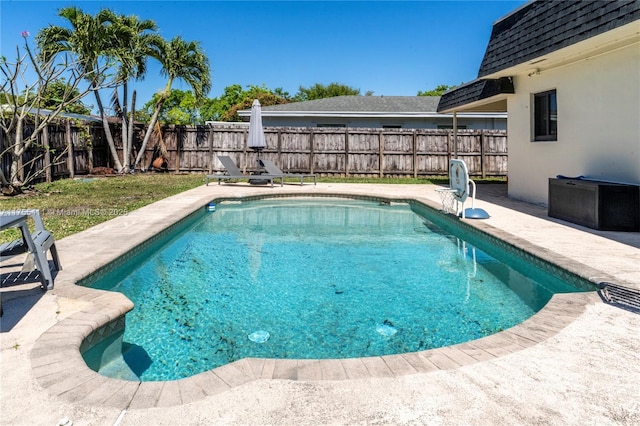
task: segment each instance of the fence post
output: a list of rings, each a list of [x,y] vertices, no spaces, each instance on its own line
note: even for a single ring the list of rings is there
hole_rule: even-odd
[[[243,144],[243,162],[242,171],[243,173],[247,173],[247,169],[248,159],[247,160],[248,154],[247,148],[248,144],[248,130],[243,130],[243,135],[244,139]]]
[[[309,162],[310,172],[312,175],[314,172],[315,167],[314,158],[314,133],[313,128],[310,128],[309,140],[310,146]]]
[[[383,178],[384,176],[384,149],[383,132],[381,129],[378,133],[379,149],[379,178]]]
[[[446,172],[447,176],[449,173],[449,165],[451,158],[451,148],[452,130],[447,130],[447,153]]]
[[[71,120],[67,119],[66,122],[65,136],[68,149],[67,165],[69,173],[69,176],[72,180],[75,176],[75,157],[71,132]]]
[[[88,172],[91,173],[94,167],[93,150],[94,142],[96,139],[95,133],[96,133],[94,126],[90,126],[88,130],[89,134],[89,140],[87,144],[87,160]]]
[[[211,174],[213,173],[213,147],[214,133],[214,129],[212,125],[208,126],[209,131],[208,135],[209,149],[208,173]]]
[[[49,126],[47,125],[43,128],[42,135],[42,144],[45,150],[44,155],[45,181],[48,183],[52,182],[52,176],[51,157],[50,153],[49,132]]]
[[[176,126],[174,127],[175,131],[176,147],[176,152],[175,171],[177,174],[180,170],[181,156],[181,146],[180,146],[182,135],[181,126]]]
[[[282,145],[281,138],[281,130],[282,129],[278,128],[277,133],[277,163],[281,165],[282,163],[282,154],[281,143]]]
[[[349,132],[348,128],[349,127],[345,128],[345,176],[347,176],[348,177],[350,172],[349,167]]]
[[[418,165],[417,144],[417,137],[415,128],[412,132],[412,139],[413,159],[414,179],[417,178],[418,174]]]
[[[480,159],[481,175],[483,179],[486,178],[486,171],[485,160],[486,162],[485,153],[485,137],[484,139],[485,130],[481,130],[480,137]]]

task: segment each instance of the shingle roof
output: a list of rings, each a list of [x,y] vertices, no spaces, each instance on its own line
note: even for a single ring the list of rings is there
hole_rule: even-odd
[[[515,93],[514,87],[512,79],[508,77],[497,79],[481,79],[472,81],[443,94],[438,105],[438,111],[445,111],[458,106],[485,99],[501,94],[511,94]]]
[[[494,24],[492,33],[478,74],[479,78],[544,55],[640,19],[640,0],[612,0],[552,1],[540,0],[527,4]]]
[[[360,112],[365,113],[413,113],[436,112],[440,97],[434,96],[339,96],[308,101],[268,106],[262,108],[263,113],[272,111],[305,112],[349,112],[356,113]]]
[[[630,23],[640,20],[640,0],[602,0],[562,1],[537,0],[523,6],[495,23],[478,75],[478,79],[443,94],[438,106],[438,111],[446,111],[503,93],[513,93],[513,85],[510,81],[510,88],[505,84],[504,77],[496,80],[482,78],[497,72],[526,62]]]

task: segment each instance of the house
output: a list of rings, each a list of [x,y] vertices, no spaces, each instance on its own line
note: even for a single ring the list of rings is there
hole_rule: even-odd
[[[102,118],[92,115],[87,115],[74,113],[62,112],[58,112],[57,117],[64,119],[70,119],[82,121],[87,122],[93,122],[100,123]],[[38,114],[42,116],[49,116],[53,111],[49,109],[39,108],[32,107],[32,108],[27,109],[28,113],[33,115]],[[5,112],[12,112],[14,107],[9,104],[2,104],[0,107],[0,111]]]
[[[548,202],[549,179],[558,176],[587,176],[595,179],[640,184],[640,0],[626,1],[535,1],[526,4],[496,22],[476,79],[442,95],[437,109],[438,113],[508,112],[509,157],[508,192],[510,197],[544,205]]]
[[[344,127],[434,129],[450,129],[452,125],[452,114],[436,112],[440,97],[432,96],[339,96],[335,97],[262,107],[262,121],[264,126],[319,127]],[[506,130],[507,116],[505,112],[472,112],[459,114],[458,129],[493,129]],[[248,121],[250,116],[250,110],[243,110],[238,112],[242,119]]]

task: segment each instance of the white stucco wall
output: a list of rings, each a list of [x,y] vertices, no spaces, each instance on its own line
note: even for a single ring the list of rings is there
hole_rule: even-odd
[[[640,184],[640,45],[637,43],[628,47],[562,67],[544,71],[535,76],[519,75],[514,78],[516,93],[508,99],[509,168],[508,172],[510,197],[540,204],[547,204],[548,192],[548,178],[561,174],[567,176],[585,176]],[[558,117],[558,139],[553,142],[532,142],[532,103],[531,94],[557,89]]]

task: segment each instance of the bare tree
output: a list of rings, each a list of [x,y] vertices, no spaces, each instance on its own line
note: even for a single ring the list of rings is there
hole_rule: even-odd
[[[48,147],[41,144],[42,134],[47,126],[58,120],[66,107],[77,102],[96,88],[84,87],[80,84],[89,77],[88,73],[96,72],[87,69],[65,55],[45,59],[40,55],[32,51],[27,41],[29,33],[25,31],[21,34],[25,40],[24,48],[16,47],[16,58],[13,63],[5,57],[0,57],[0,130],[2,134],[0,141],[0,159],[4,163],[9,156],[11,165],[8,177],[0,166],[0,182],[3,188],[3,193],[15,193],[45,172],[44,167],[34,167],[45,154],[48,149],[52,155],[52,164],[59,163],[65,152],[52,152]],[[41,108],[43,97],[49,86],[63,79],[66,81],[66,87],[57,106],[46,111]],[[30,150],[37,153],[24,164],[23,159],[25,152]],[[34,129],[31,133],[24,131],[27,124]],[[106,81],[104,88],[110,87]],[[37,147],[42,149],[33,150]]]

